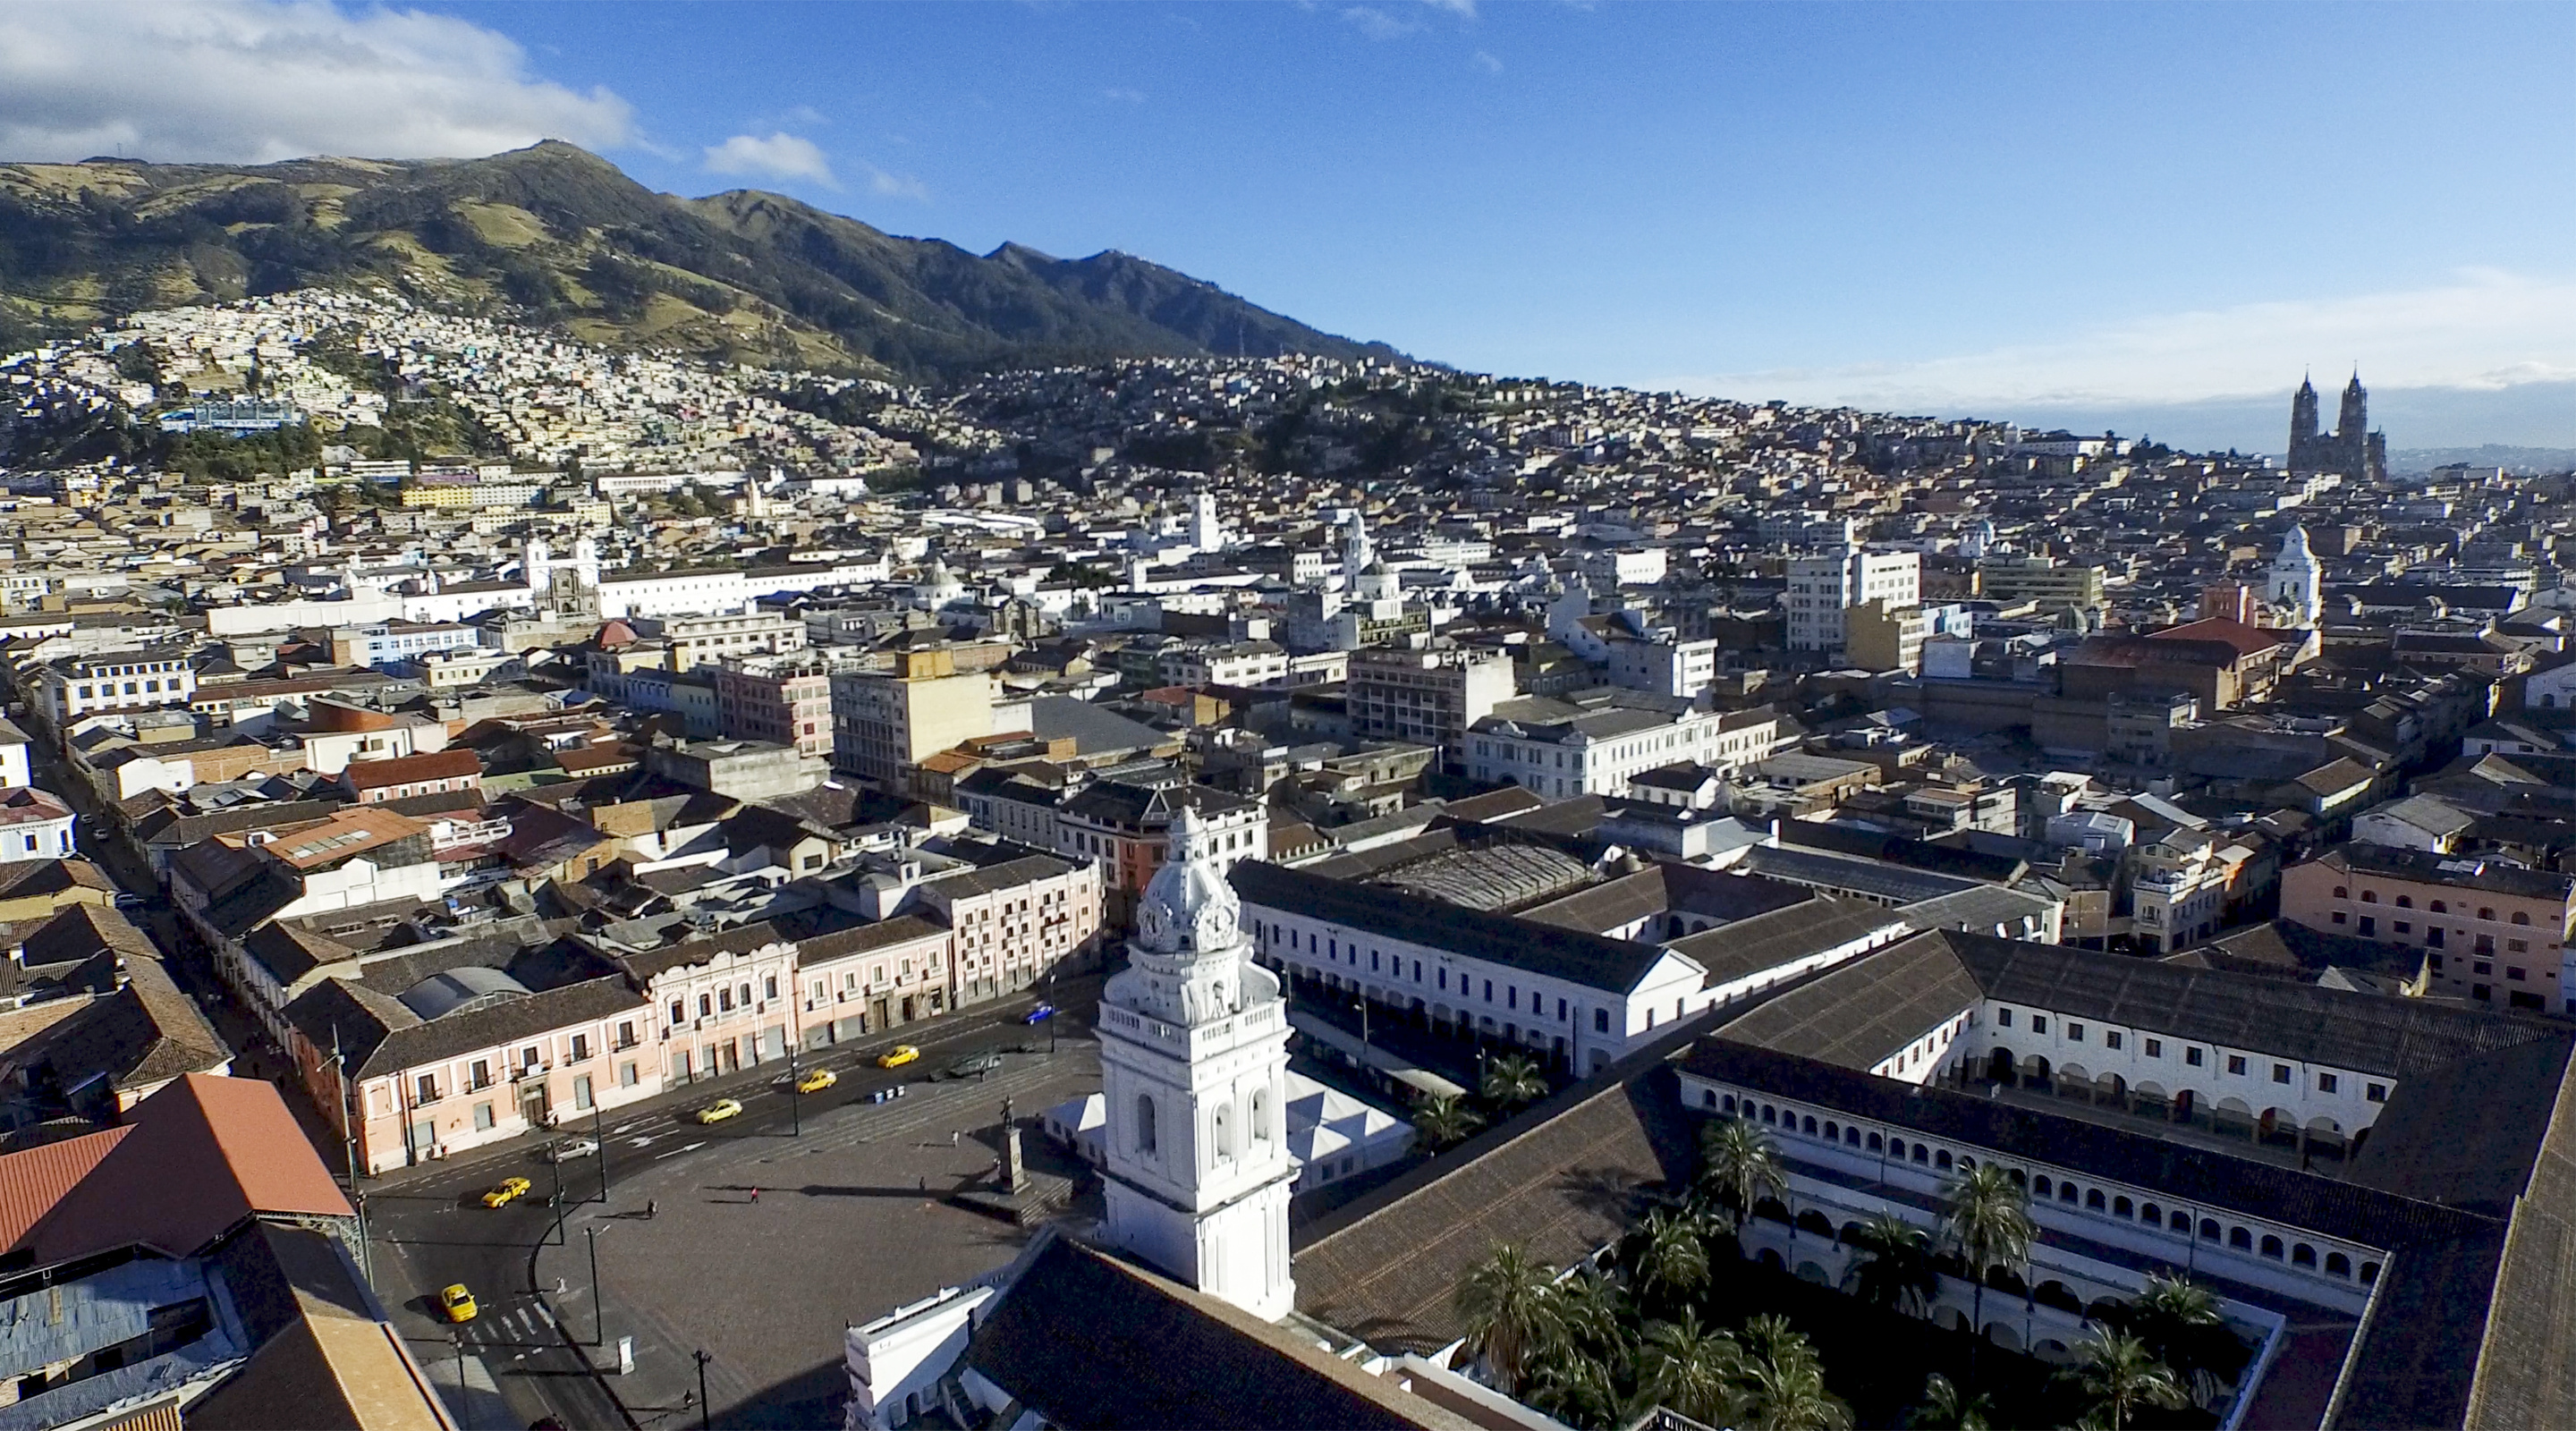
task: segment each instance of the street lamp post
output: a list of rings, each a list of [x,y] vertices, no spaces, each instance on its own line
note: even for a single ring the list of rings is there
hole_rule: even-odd
[[[603,1205],[608,1201],[610,1188],[609,1151],[602,1121],[602,1105],[594,1100],[592,1109],[594,1116],[594,1141],[600,1172],[600,1189],[599,1200]]]
[[[796,1047],[791,1040],[788,1052],[790,1065],[791,1125],[791,1137],[801,1138],[801,1076],[799,1072]]]
[[[594,1321],[594,1346],[605,1346],[604,1305],[601,1295],[596,1246],[596,1238],[604,1228],[595,1222],[585,1227],[588,1243],[589,1266],[593,1293]]]
[[[554,1245],[562,1245],[565,1240],[563,1221],[564,1204],[562,1185],[562,1150],[559,1142],[549,1152],[549,1166],[553,1182],[551,1197],[551,1204],[554,1214]]]
[[[698,1378],[698,1397],[701,1416],[701,1431],[711,1431],[711,1409],[708,1399],[706,1376],[706,1368],[712,1356],[701,1348],[693,1352]]]

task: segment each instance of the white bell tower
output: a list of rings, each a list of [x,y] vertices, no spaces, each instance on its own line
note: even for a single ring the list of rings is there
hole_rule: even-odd
[[[2303,527],[2294,524],[2285,535],[2278,554],[2270,566],[2267,596],[2270,604],[2296,607],[2303,625],[2313,627],[2322,613],[2322,563],[2312,552]]]
[[[1286,1007],[1275,974],[1252,964],[1236,897],[1217,865],[1205,823],[1185,806],[1169,828],[1169,856],[1143,893],[1129,967],[1108,981],[1099,1018],[1108,1140],[1105,1180],[1106,1237],[1181,1281],[1273,1322],[1293,1310],[1287,1207],[1299,1165],[1285,1144]]]

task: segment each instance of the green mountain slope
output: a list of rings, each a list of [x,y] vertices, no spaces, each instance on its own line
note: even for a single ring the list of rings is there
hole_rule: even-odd
[[[305,286],[379,283],[443,308],[557,324],[592,342],[678,349],[717,358],[927,378],[998,364],[1076,361],[1119,355],[1391,354],[1391,350],[1319,332],[1174,271],[1117,252],[1064,261],[1012,244],[980,257],[943,242],[898,237],[775,194],[743,190],[692,201],[649,191],[596,155],[554,142],[477,160],[405,162],[320,158],[251,167],[89,161],[78,165],[0,164],[0,351],[144,307],[223,300]]]

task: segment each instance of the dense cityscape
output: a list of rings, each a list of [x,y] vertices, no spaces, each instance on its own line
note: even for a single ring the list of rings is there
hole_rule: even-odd
[[[2576,770],[2576,474],[2393,465],[2362,384],[2284,387],[2285,456],[2190,452],[2132,438],[1479,375],[1393,356],[1120,358],[912,384],[610,346],[361,285],[149,310],[0,359],[0,909],[11,954],[0,1085],[8,1234],[0,1426],[187,1426],[1582,1427],[2547,1425],[2570,1404],[2556,1356],[2576,1219]]]

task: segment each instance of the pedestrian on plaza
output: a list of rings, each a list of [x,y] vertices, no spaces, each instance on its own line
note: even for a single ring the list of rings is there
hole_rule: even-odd
[[[750,1190],[750,1202],[756,1204],[760,1201],[761,1190],[758,1186],[753,1186]]]
[[[647,1220],[655,1220],[658,1216],[658,1199],[648,1199]]]
[[[951,1145],[952,1149],[958,1147],[960,1142],[960,1130],[952,1130],[951,1139]]]

